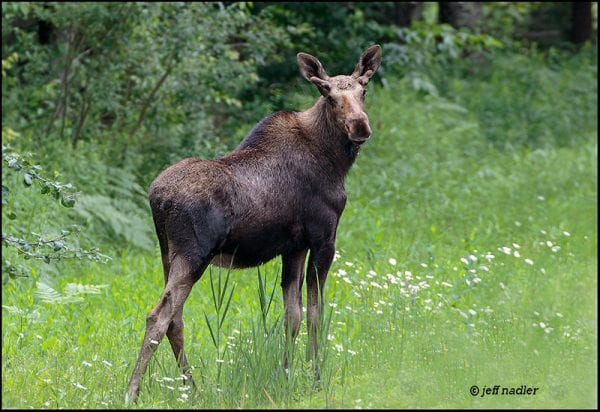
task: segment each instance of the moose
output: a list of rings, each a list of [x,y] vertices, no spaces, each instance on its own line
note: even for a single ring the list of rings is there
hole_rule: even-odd
[[[166,334],[185,381],[193,383],[189,364],[185,354],[182,313],[184,304],[194,284],[199,280],[209,264],[230,268],[245,268],[258,266],[280,255],[282,259],[281,285],[284,299],[284,323],[286,339],[293,343],[298,333],[302,317],[302,289],[306,259],[308,254],[306,275],[307,295],[307,325],[310,355],[314,361],[317,356],[317,336],[319,317],[323,310],[323,292],[328,272],[333,261],[338,223],[346,203],[344,180],[361,147],[371,137],[371,129],[364,105],[367,83],[380,67],[382,51],[380,45],[373,45],[363,52],[351,75],[328,76],[319,60],[306,53],[297,53],[297,62],[302,76],[316,86],[321,95],[315,104],[305,112],[277,112],[262,119],[232,152],[216,160],[184,159],[162,171],[149,187],[149,200],[160,248],[165,282],[164,291],[158,303],[147,315],[145,334],[128,388],[127,399],[134,402],[139,397],[140,381],[155,350]],[[289,368],[287,351],[283,360],[284,369]]]

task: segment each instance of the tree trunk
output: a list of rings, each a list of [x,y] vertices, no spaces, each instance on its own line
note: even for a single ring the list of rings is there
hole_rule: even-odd
[[[577,45],[581,45],[591,38],[593,29],[592,22],[592,2],[571,2],[572,8],[571,25],[571,41]]]
[[[475,31],[480,27],[483,15],[482,12],[481,3],[475,2],[438,2],[439,8],[439,22],[449,24],[456,29],[465,27]]]
[[[413,21],[421,19],[424,5],[422,2],[372,2],[370,3],[360,3],[356,6],[367,9],[372,13],[374,19],[378,22],[384,24],[392,24],[401,27],[409,27]]]

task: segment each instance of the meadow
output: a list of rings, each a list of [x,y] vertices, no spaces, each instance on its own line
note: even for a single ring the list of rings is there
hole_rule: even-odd
[[[54,265],[36,264],[29,277],[8,280],[2,287],[2,408],[597,408],[597,69],[595,53],[586,52],[555,63],[543,57],[502,56],[490,64],[489,73],[469,79],[448,77],[444,96],[417,91],[408,80],[388,79],[386,87],[372,84],[366,101],[373,133],[346,180],[348,203],[338,228],[337,253],[326,285],[326,306],[322,334],[321,381],[316,385],[305,354],[307,343],[305,319],[296,343],[289,380],[280,365],[284,347],[279,258],[257,269],[228,271],[211,268],[195,286],[184,308],[186,349],[198,389],[183,385],[169,345],[165,339],[150,362],[137,404],[127,405],[123,400],[145,327],[145,317],[162,293],[163,279],[157,243],[153,252],[125,246],[105,264],[63,261]],[[27,205],[28,218],[18,221],[35,229],[41,209],[52,207],[33,199],[25,192],[14,195],[16,204]],[[308,88],[296,91],[297,111],[309,107],[317,93]],[[3,231],[15,222],[3,222]]]

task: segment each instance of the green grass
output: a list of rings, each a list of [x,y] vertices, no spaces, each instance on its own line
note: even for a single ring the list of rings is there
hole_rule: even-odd
[[[418,95],[403,82],[390,82],[389,89],[373,88],[368,95],[368,108],[374,132],[347,179],[348,204],[338,229],[338,257],[331,268],[326,291],[326,324],[321,389],[316,391],[305,353],[307,340],[305,322],[298,338],[290,379],[286,381],[280,366],[284,345],[281,322],[283,310],[279,282],[280,260],[262,266],[266,306],[274,289],[268,312],[261,308],[257,270],[232,271],[228,285],[234,293],[216,345],[204,318],[214,326],[217,314],[212,300],[209,271],[194,288],[184,310],[186,348],[199,391],[191,392],[182,387],[169,345],[164,340],[151,361],[143,381],[139,408],[597,408],[597,125],[595,117],[595,78],[583,98],[585,111],[569,131],[564,124],[543,144],[521,145],[522,135],[503,116],[514,116],[513,109],[491,104],[501,81],[493,78],[471,80],[454,89],[461,106],[448,100]],[[2,290],[2,407],[7,408],[123,408],[127,384],[143,337],[146,314],[159,299],[163,283],[158,250],[153,254],[126,248],[107,264],[61,263],[54,267],[38,264],[30,277],[8,281]],[[108,286],[76,303],[43,302],[36,282],[46,283],[65,296],[67,283]],[[472,387],[537,387],[536,395],[471,396]],[[545,116],[575,117],[577,108],[545,102]],[[493,106],[499,121],[489,123],[482,113]],[[564,77],[580,75],[572,64],[558,72]],[[518,104],[535,112],[544,102],[535,94],[535,105]],[[514,99],[527,99],[528,91],[514,90]],[[541,67],[530,76],[545,76],[549,68]],[[212,269],[213,281],[228,273]],[[504,132],[508,141],[498,147]]]

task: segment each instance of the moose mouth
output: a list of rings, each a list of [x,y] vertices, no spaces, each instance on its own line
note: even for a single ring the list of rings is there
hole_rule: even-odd
[[[349,134],[348,137],[352,142],[358,145],[361,145],[365,143],[370,137],[370,135],[365,136],[367,137],[362,138],[352,137],[353,136]]]

